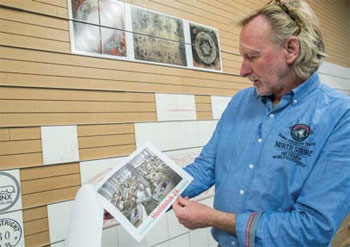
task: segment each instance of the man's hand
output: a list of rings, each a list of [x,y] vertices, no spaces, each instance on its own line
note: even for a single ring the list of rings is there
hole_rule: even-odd
[[[235,235],[235,225],[236,215],[232,213],[228,213],[220,211],[194,201],[189,201],[188,197],[182,198],[184,197],[179,196],[173,205],[173,209],[180,223],[186,227],[190,229],[195,229],[207,227],[215,227],[228,232]]]
[[[183,198],[179,196],[173,205],[173,208],[178,219],[181,224],[190,229],[204,228],[205,227],[211,226],[211,217],[213,213],[213,209],[209,207],[194,201],[190,201],[187,197]]]

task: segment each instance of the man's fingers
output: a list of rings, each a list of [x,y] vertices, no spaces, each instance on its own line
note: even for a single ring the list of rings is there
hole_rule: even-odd
[[[179,210],[182,206],[180,204],[178,200],[178,197],[173,204],[172,206],[174,211],[175,211],[175,213],[179,211]]]
[[[189,205],[187,204],[189,204],[189,200],[188,197],[183,198],[181,195],[180,196],[179,195],[177,199],[179,203],[182,207]]]

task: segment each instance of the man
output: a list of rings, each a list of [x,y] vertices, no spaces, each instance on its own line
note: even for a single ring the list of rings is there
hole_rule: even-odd
[[[223,114],[211,139],[193,163],[185,168],[195,179],[173,205],[175,213],[181,223],[190,229],[213,227],[212,234],[221,247],[236,246],[291,246],[295,247],[308,246],[329,246],[337,230],[350,210],[350,99],[320,83],[317,70],[324,55],[324,47],[317,19],[310,8],[304,1],[293,0],[287,3],[277,1],[269,3],[241,22],[240,45],[239,49],[243,59],[240,76],[247,77],[254,83],[254,87],[239,92],[234,96]],[[201,193],[215,184],[214,209],[187,199]]]

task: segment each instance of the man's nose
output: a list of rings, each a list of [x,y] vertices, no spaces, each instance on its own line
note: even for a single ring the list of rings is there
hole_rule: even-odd
[[[249,65],[249,61],[248,63],[244,57],[243,59],[240,71],[240,75],[241,77],[245,77],[251,74],[252,73],[252,69],[250,63]]]

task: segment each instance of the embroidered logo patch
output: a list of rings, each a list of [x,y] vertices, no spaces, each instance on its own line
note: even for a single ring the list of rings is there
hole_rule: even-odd
[[[310,127],[304,124],[297,124],[293,126],[291,130],[291,135],[294,140],[298,142],[302,142],[308,138],[310,134]]]

